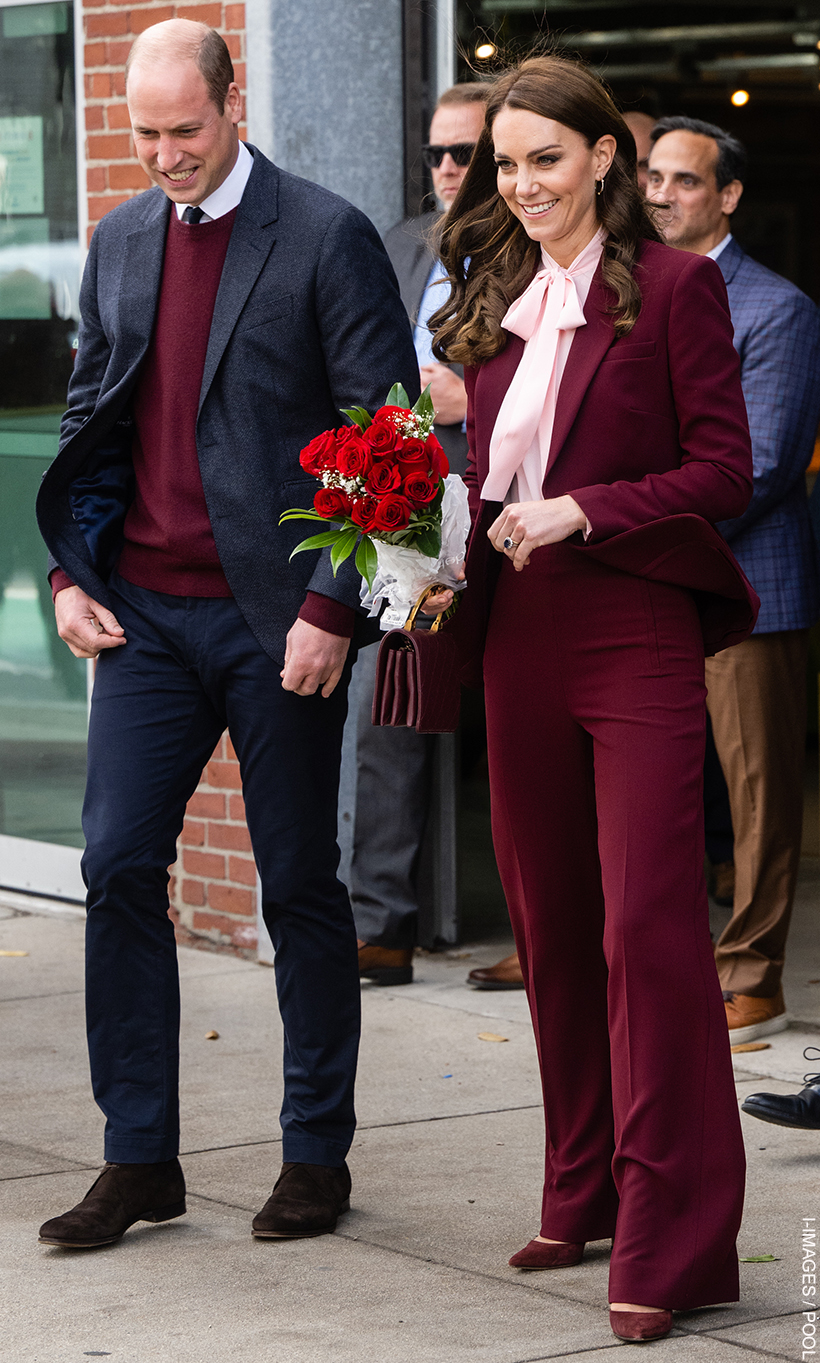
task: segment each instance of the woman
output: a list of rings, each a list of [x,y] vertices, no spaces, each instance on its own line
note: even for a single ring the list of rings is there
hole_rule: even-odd
[[[477,629],[483,653],[495,846],[533,1016],[548,1124],[541,1233],[509,1262],[521,1268],[555,1268],[580,1261],[585,1241],[613,1237],[610,1283],[611,1322],[621,1339],[650,1339],[669,1333],[672,1311],[738,1299],[736,1236],[742,1211],[744,1159],[722,999],[712,956],[704,879],[701,789],[705,725],[704,642],[693,586],[713,632],[722,592],[740,598],[717,630],[721,646],[748,631],[754,622],[753,594],[709,523],[741,514],[751,494],[751,452],[723,279],[713,261],[664,247],[637,186],[635,142],[602,85],[583,66],[542,56],[502,76],[491,90],[483,134],[444,229],[442,255],[452,280],[451,298],[433,319],[438,356],[466,364],[474,521],[459,632]]]

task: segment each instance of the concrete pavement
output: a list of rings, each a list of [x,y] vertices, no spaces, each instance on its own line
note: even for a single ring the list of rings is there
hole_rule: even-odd
[[[523,994],[476,993],[464,987],[466,970],[506,953],[508,943],[483,944],[468,952],[418,958],[412,987],[364,989],[364,1029],[358,1095],[360,1130],[350,1158],[354,1205],[334,1236],[296,1242],[253,1242],[249,1220],[268,1195],[282,1156],[277,1123],[281,1038],[271,970],[241,960],[185,949],[180,952],[183,999],[182,1064],[183,1162],[189,1187],[188,1216],[171,1223],[135,1226],[118,1246],[89,1253],[68,1253],[36,1244],[39,1222],[80,1200],[98,1167],[103,1122],[91,1099],[83,1031],[81,920],[22,911],[19,896],[0,909],[0,950],[28,951],[28,956],[0,957],[0,1008],[5,1076],[0,1139],[1,1360],[5,1363],[78,1363],[86,1357],[109,1357],[119,1363],[509,1363],[554,1359],[607,1361],[621,1348],[609,1331],[606,1307],[608,1244],[593,1244],[581,1266],[556,1273],[516,1274],[506,1260],[537,1231],[542,1133],[535,1055]],[[653,1345],[652,1360],[687,1363],[801,1358],[800,1243],[802,1217],[819,1216],[820,1134],[793,1132],[744,1118],[749,1165],[747,1209],[740,1241],[741,1256],[774,1255],[776,1261],[742,1264],[743,1299],[738,1306],[680,1314],[670,1339]],[[794,1091],[806,1069],[802,1048],[820,1044],[820,860],[804,859],[785,986],[793,1025],[765,1050],[736,1057],[738,1092]],[[479,1032],[508,1038],[482,1041]]]

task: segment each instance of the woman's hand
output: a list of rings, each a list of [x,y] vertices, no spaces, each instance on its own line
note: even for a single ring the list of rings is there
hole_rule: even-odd
[[[565,496],[539,501],[509,504],[489,529],[487,534],[494,548],[511,559],[516,571],[521,571],[530,562],[530,554],[535,548],[562,541],[575,532],[586,528],[586,515],[571,496]],[[510,546],[505,546],[505,541],[511,541]]]
[[[433,616],[443,613],[452,605],[454,594],[453,590],[447,589],[426,599],[420,609],[422,614]],[[464,564],[461,564],[456,574],[457,581],[465,581],[465,573]]]

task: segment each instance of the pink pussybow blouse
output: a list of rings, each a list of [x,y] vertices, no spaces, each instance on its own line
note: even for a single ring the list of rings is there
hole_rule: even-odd
[[[603,227],[565,270],[541,246],[542,265],[525,291],[511,304],[500,325],[525,340],[522,357],[501,405],[490,442],[489,472],[480,493],[483,500],[508,503],[543,500],[542,487],[548,461],[558,393],[576,329],[587,324],[583,310],[607,235]]]

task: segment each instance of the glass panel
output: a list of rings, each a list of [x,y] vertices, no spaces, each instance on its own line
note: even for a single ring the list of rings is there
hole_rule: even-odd
[[[0,834],[81,847],[80,815],[85,769],[86,705],[86,663],[74,658],[57,636],[46,573],[46,552],[35,525],[34,502],[42,473],[54,456],[77,328],[80,255],[77,221],[73,17],[71,4],[60,3],[0,8]]]

